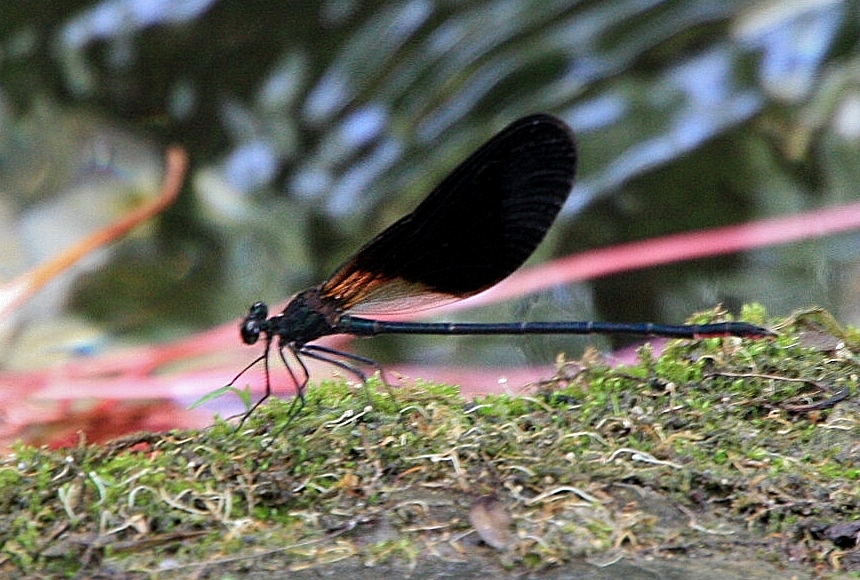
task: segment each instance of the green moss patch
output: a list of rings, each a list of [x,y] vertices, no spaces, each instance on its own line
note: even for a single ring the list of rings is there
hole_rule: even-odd
[[[420,383],[393,389],[372,381],[367,388],[331,381],[309,388],[306,407],[289,418],[290,402],[274,400],[256,411],[240,429],[223,421],[202,432],[140,433],[104,446],[84,446],[58,451],[20,447],[0,464],[0,568],[6,577],[71,575],[110,568],[132,577],[188,577],[217,569],[237,575],[271,569],[296,574],[348,561],[371,567],[394,562],[408,570],[424,561],[455,562],[479,558],[503,570],[550,569],[576,560],[602,564],[629,557],[670,558],[732,552],[751,545],[765,562],[800,562],[816,572],[858,568],[851,532],[860,512],[860,411],[856,399],[860,350],[858,331],[842,329],[826,312],[810,311],[774,324],[779,338],[755,341],[732,338],[672,342],[658,357],[645,345],[635,366],[611,367],[594,351],[577,361],[559,361],[556,378],[525,388],[520,396],[493,395],[466,402],[452,386]],[[765,314],[758,308],[747,308],[742,318],[761,325]]]

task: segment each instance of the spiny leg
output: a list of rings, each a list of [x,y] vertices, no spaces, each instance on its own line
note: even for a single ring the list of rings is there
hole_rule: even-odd
[[[304,394],[305,388],[309,379],[309,371],[299,355],[300,349],[291,343],[286,345],[279,345],[278,352],[281,359],[296,387],[296,395],[293,400],[287,411],[287,418],[283,425],[271,434],[269,441],[261,448],[260,452],[267,450],[270,445],[275,441],[292,422],[305,406],[305,399]],[[295,359],[301,367],[304,375],[304,379],[300,381],[293,370],[284,353],[284,348],[289,348]]]
[[[249,408],[242,416],[237,426],[237,429],[241,427],[251,414],[267,400],[272,394],[269,357],[273,337],[267,333],[264,353],[243,369],[227,386],[232,386],[235,381],[250,368],[262,360],[264,364],[265,386],[265,390],[264,395]],[[290,420],[295,412],[299,412],[304,405],[304,388],[308,380],[308,372],[303,362],[297,356],[296,359],[302,367],[305,378],[300,381],[285,357],[283,352],[284,346],[279,344],[278,352],[281,359],[297,389],[297,398],[301,403],[298,409],[294,409],[296,405],[295,401],[289,410]],[[288,345],[291,349],[295,353],[293,345]]]
[[[234,387],[235,382],[250,369],[262,360],[264,363],[265,379],[266,377],[265,386],[266,384],[265,392],[262,398],[250,407],[242,416],[237,426],[237,429],[241,427],[245,421],[257,407],[265,401],[270,396],[271,392],[269,365],[269,353],[272,338],[267,333],[265,349],[262,354],[247,365],[225,386],[230,387]],[[231,419],[239,415],[238,414],[227,418]]]
[[[265,386],[265,390],[264,395],[247,410],[242,416],[236,428],[239,429],[253,412],[271,395],[269,356],[270,348],[272,339],[271,335],[267,335],[264,353],[244,369],[230,384],[232,386],[233,382],[246,371],[262,359],[264,364]]]
[[[371,367],[378,373],[385,384],[389,386],[385,378],[384,370],[378,362],[366,357],[318,345],[303,345],[299,346],[294,343],[282,344],[278,345],[278,354],[296,388],[296,395],[287,412],[287,420],[271,437],[270,441],[265,445],[264,450],[287,428],[306,405],[305,391],[310,376],[307,366],[301,357],[306,356],[338,367],[357,377],[362,382],[369,405],[373,405],[367,382],[367,376],[358,366],[359,364]],[[264,363],[264,372],[266,379],[264,396],[244,413],[237,428],[240,428],[248,417],[272,395],[269,356],[273,336],[267,335],[264,353],[249,364],[231,381],[230,386],[243,374],[262,359]],[[302,379],[300,380],[286,356],[284,349],[289,350],[301,368]]]
[[[331,364],[348,372],[359,378],[363,385],[368,399],[368,403],[372,405],[372,401],[368,390],[366,374],[356,366],[335,358],[339,357],[373,367],[382,375],[381,365],[371,359],[357,355],[318,345],[307,345],[297,346],[294,342],[279,347],[279,355],[295,383],[297,389],[295,398],[288,410],[288,419],[276,432],[272,433],[270,441],[261,450],[267,449],[291,423],[294,418],[299,414],[306,404],[305,391],[309,378],[309,372],[302,358],[304,356]],[[302,369],[305,379],[299,381],[284,353],[284,348],[288,348]]]
[[[309,378],[309,372],[305,363],[301,358],[304,356],[330,364],[342,369],[354,375],[362,382],[368,402],[372,407],[372,401],[369,391],[366,374],[354,364],[339,359],[339,358],[373,367],[384,379],[382,366],[374,360],[361,356],[318,345],[304,345],[298,346],[294,343],[279,346],[279,354],[281,359],[295,383],[297,389],[295,398],[288,410],[286,422],[271,435],[271,439],[264,445],[261,451],[265,451],[283,432],[306,405],[305,391]],[[284,348],[288,348],[301,367],[305,378],[300,382],[284,354]]]
[[[345,370],[358,378],[362,383],[368,403],[372,406],[372,400],[367,382],[367,375],[357,366],[335,357],[372,367],[375,371],[379,373],[381,379],[386,386],[390,386],[386,380],[383,367],[375,360],[348,352],[341,351],[324,346],[310,344],[312,345],[304,345],[299,351],[301,354],[333,365]]]
[[[296,394],[292,403],[288,410],[288,419],[284,429],[292,420],[305,406],[305,389],[309,380],[309,371],[299,355],[300,349],[292,343],[285,345],[280,345],[278,351],[281,359],[296,387]],[[302,369],[303,379],[299,380],[286,358],[284,352],[284,348],[288,348]]]

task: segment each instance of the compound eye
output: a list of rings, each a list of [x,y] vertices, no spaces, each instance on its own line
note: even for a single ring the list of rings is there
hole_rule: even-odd
[[[267,325],[266,318],[267,320],[268,310],[267,305],[261,302],[256,302],[250,308],[248,316],[244,319],[240,326],[240,331],[241,337],[244,343],[250,345],[257,342],[261,333],[265,331]]]
[[[268,317],[268,309],[266,304],[262,302],[256,302],[249,308],[249,314],[246,320],[252,318],[263,321]]]
[[[247,317],[240,326],[241,337],[244,343],[250,345],[255,343],[258,341],[261,330],[259,321],[250,317]]]

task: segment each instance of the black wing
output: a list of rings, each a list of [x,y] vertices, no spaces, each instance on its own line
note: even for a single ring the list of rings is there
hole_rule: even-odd
[[[516,121],[489,140],[445,178],[416,209],[383,231],[364,246],[321,286],[322,295],[334,298],[344,310],[381,312],[410,309],[437,301],[465,298],[489,288],[508,276],[528,258],[542,240],[570,193],[574,179],[576,164],[575,140],[571,129],[561,120],[546,114],[535,114]]]

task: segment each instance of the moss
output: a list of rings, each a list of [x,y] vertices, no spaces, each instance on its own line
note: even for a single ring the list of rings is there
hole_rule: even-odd
[[[772,559],[785,541],[803,542],[810,563],[820,564],[830,547],[806,532],[814,522],[850,520],[858,514],[860,467],[854,451],[860,430],[860,410],[851,397],[858,391],[857,332],[839,327],[825,312],[810,311],[776,323],[780,336],[773,340],[714,339],[672,342],[659,357],[643,346],[636,365],[611,368],[593,351],[579,361],[559,361],[558,375],[522,396],[493,395],[465,402],[453,386],[422,383],[394,389],[372,380],[366,387],[331,381],[308,389],[306,406],[291,416],[291,402],[274,400],[257,410],[240,428],[220,420],[203,432],[140,433],[101,447],[83,445],[63,452],[20,447],[0,465],[2,568],[7,574],[72,572],[98,567],[105,559],[115,568],[157,571],[165,559],[188,569],[221,562],[232,572],[253,567],[255,559],[278,554],[286,569],[296,571],[354,557],[369,565],[480,550],[467,519],[472,500],[489,492],[499,497],[514,522],[513,544],[497,556],[502,569],[537,569],[622,548],[626,553],[670,554],[703,538],[686,516],[675,522],[671,513],[692,513],[735,529],[755,529],[779,539],[765,556]],[[762,323],[762,308],[744,309],[746,320]],[[695,317],[708,323],[715,313]]]

